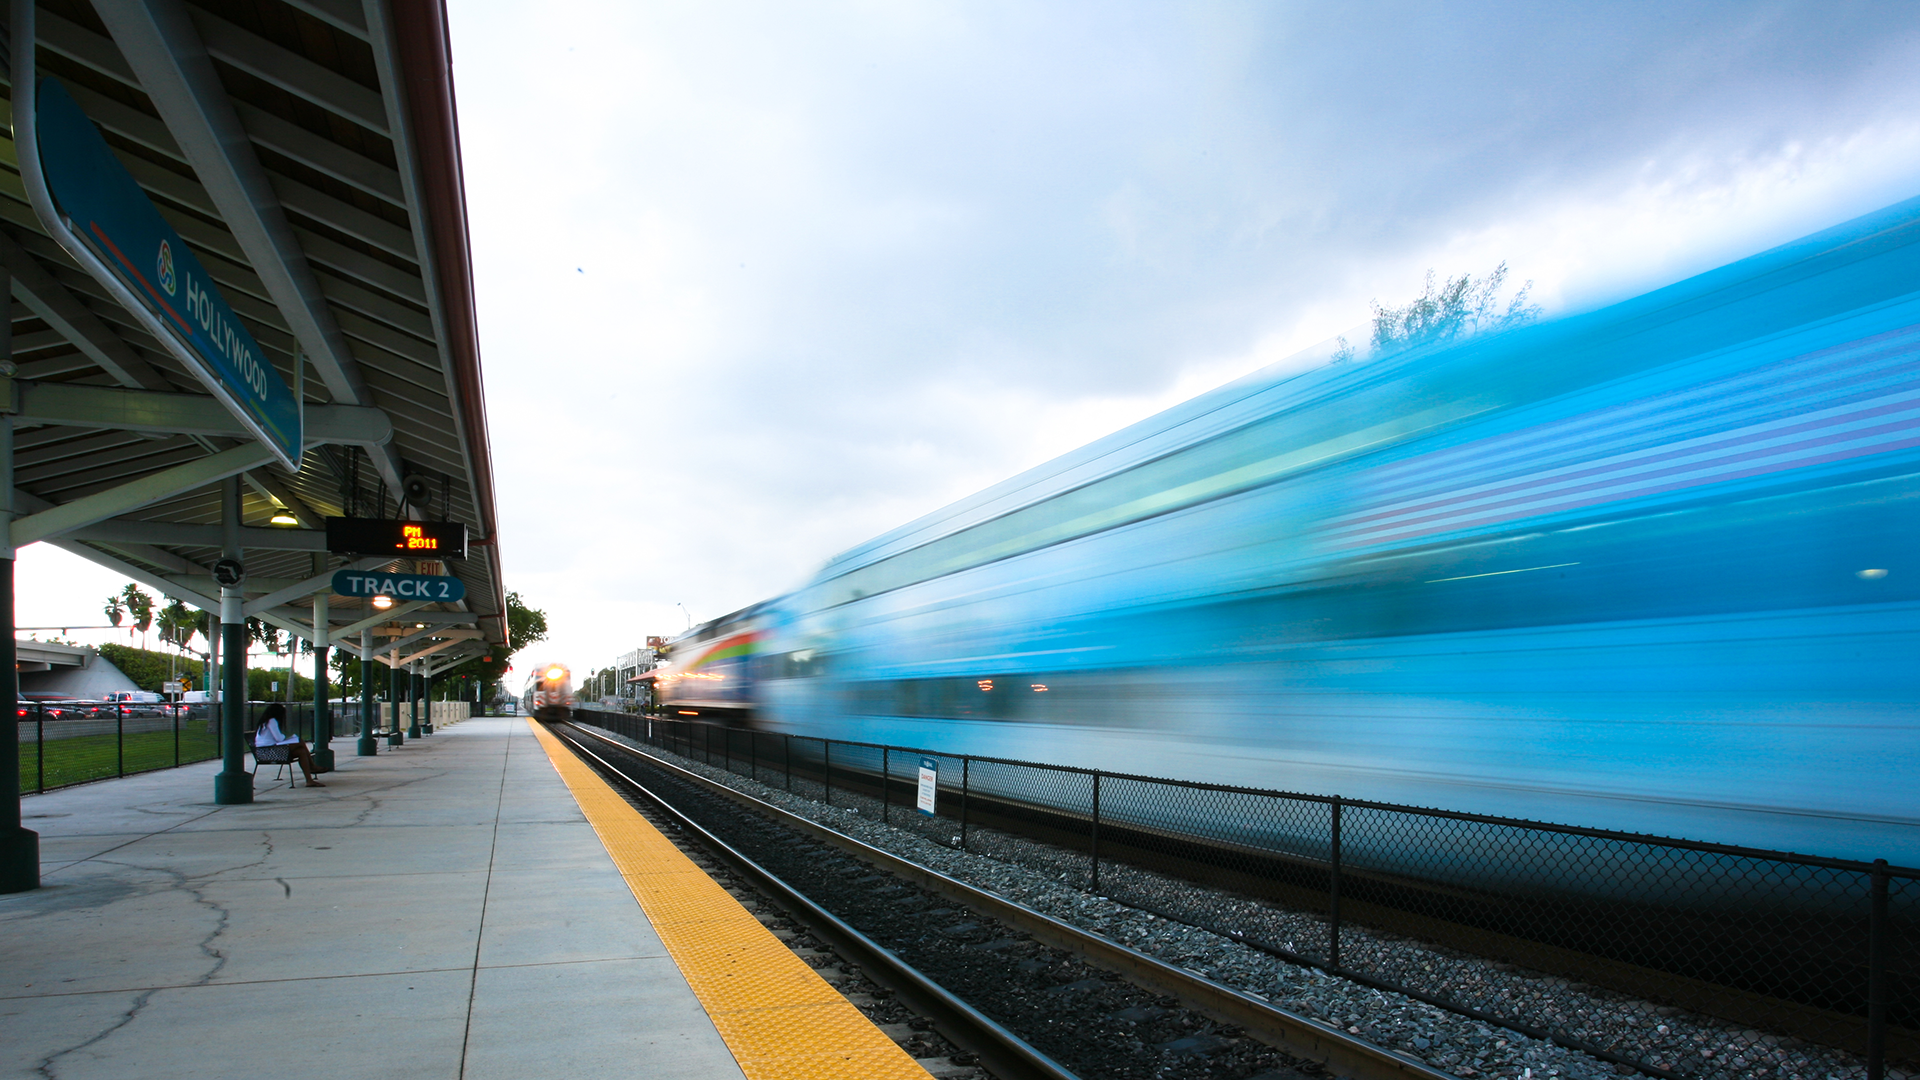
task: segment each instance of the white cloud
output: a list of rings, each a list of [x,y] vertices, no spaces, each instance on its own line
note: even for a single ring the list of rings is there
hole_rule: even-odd
[[[558,2],[530,20],[523,5],[463,0],[451,12],[508,583],[553,617],[552,654],[591,664],[686,623],[676,603],[705,619],[789,587],[837,550],[1366,319],[1368,299],[1411,295],[1426,270],[1480,272],[1505,259],[1550,307],[1586,307],[1716,265],[1911,194],[1920,171],[1919,9],[1895,5],[1361,6],[865,3],[790,5]]]

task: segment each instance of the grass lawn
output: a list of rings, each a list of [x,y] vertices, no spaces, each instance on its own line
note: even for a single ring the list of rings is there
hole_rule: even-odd
[[[36,745],[32,728],[22,724],[20,746],[20,779],[22,792],[41,791],[40,754],[44,752],[44,788],[49,789],[96,779],[172,767],[176,765],[213,759],[219,756],[218,741],[202,721],[182,724],[178,736],[178,758],[173,731],[128,733],[121,748],[115,735],[111,733],[45,741],[44,745]]]

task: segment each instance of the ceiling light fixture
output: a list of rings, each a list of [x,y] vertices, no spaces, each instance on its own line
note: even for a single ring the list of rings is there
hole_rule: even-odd
[[[384,611],[392,607],[393,603],[392,597],[384,594],[373,596],[372,605],[375,609]]]
[[[274,525],[287,526],[297,526],[299,521],[289,510],[281,509],[269,518],[269,522]]]

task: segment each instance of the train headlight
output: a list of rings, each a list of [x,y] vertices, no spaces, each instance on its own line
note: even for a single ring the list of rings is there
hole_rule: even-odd
[[[545,675],[548,682],[560,681],[567,673],[565,669],[559,666],[555,666],[548,669]]]

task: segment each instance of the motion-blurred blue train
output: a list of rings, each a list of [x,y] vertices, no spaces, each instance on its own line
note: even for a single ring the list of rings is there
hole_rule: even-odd
[[[774,730],[1488,813],[1818,853],[1920,863],[1920,311],[1920,200],[1914,200],[1600,311],[1292,376],[1257,372],[841,554],[800,590],[699,628],[676,642],[658,697],[671,712],[742,714]]]

